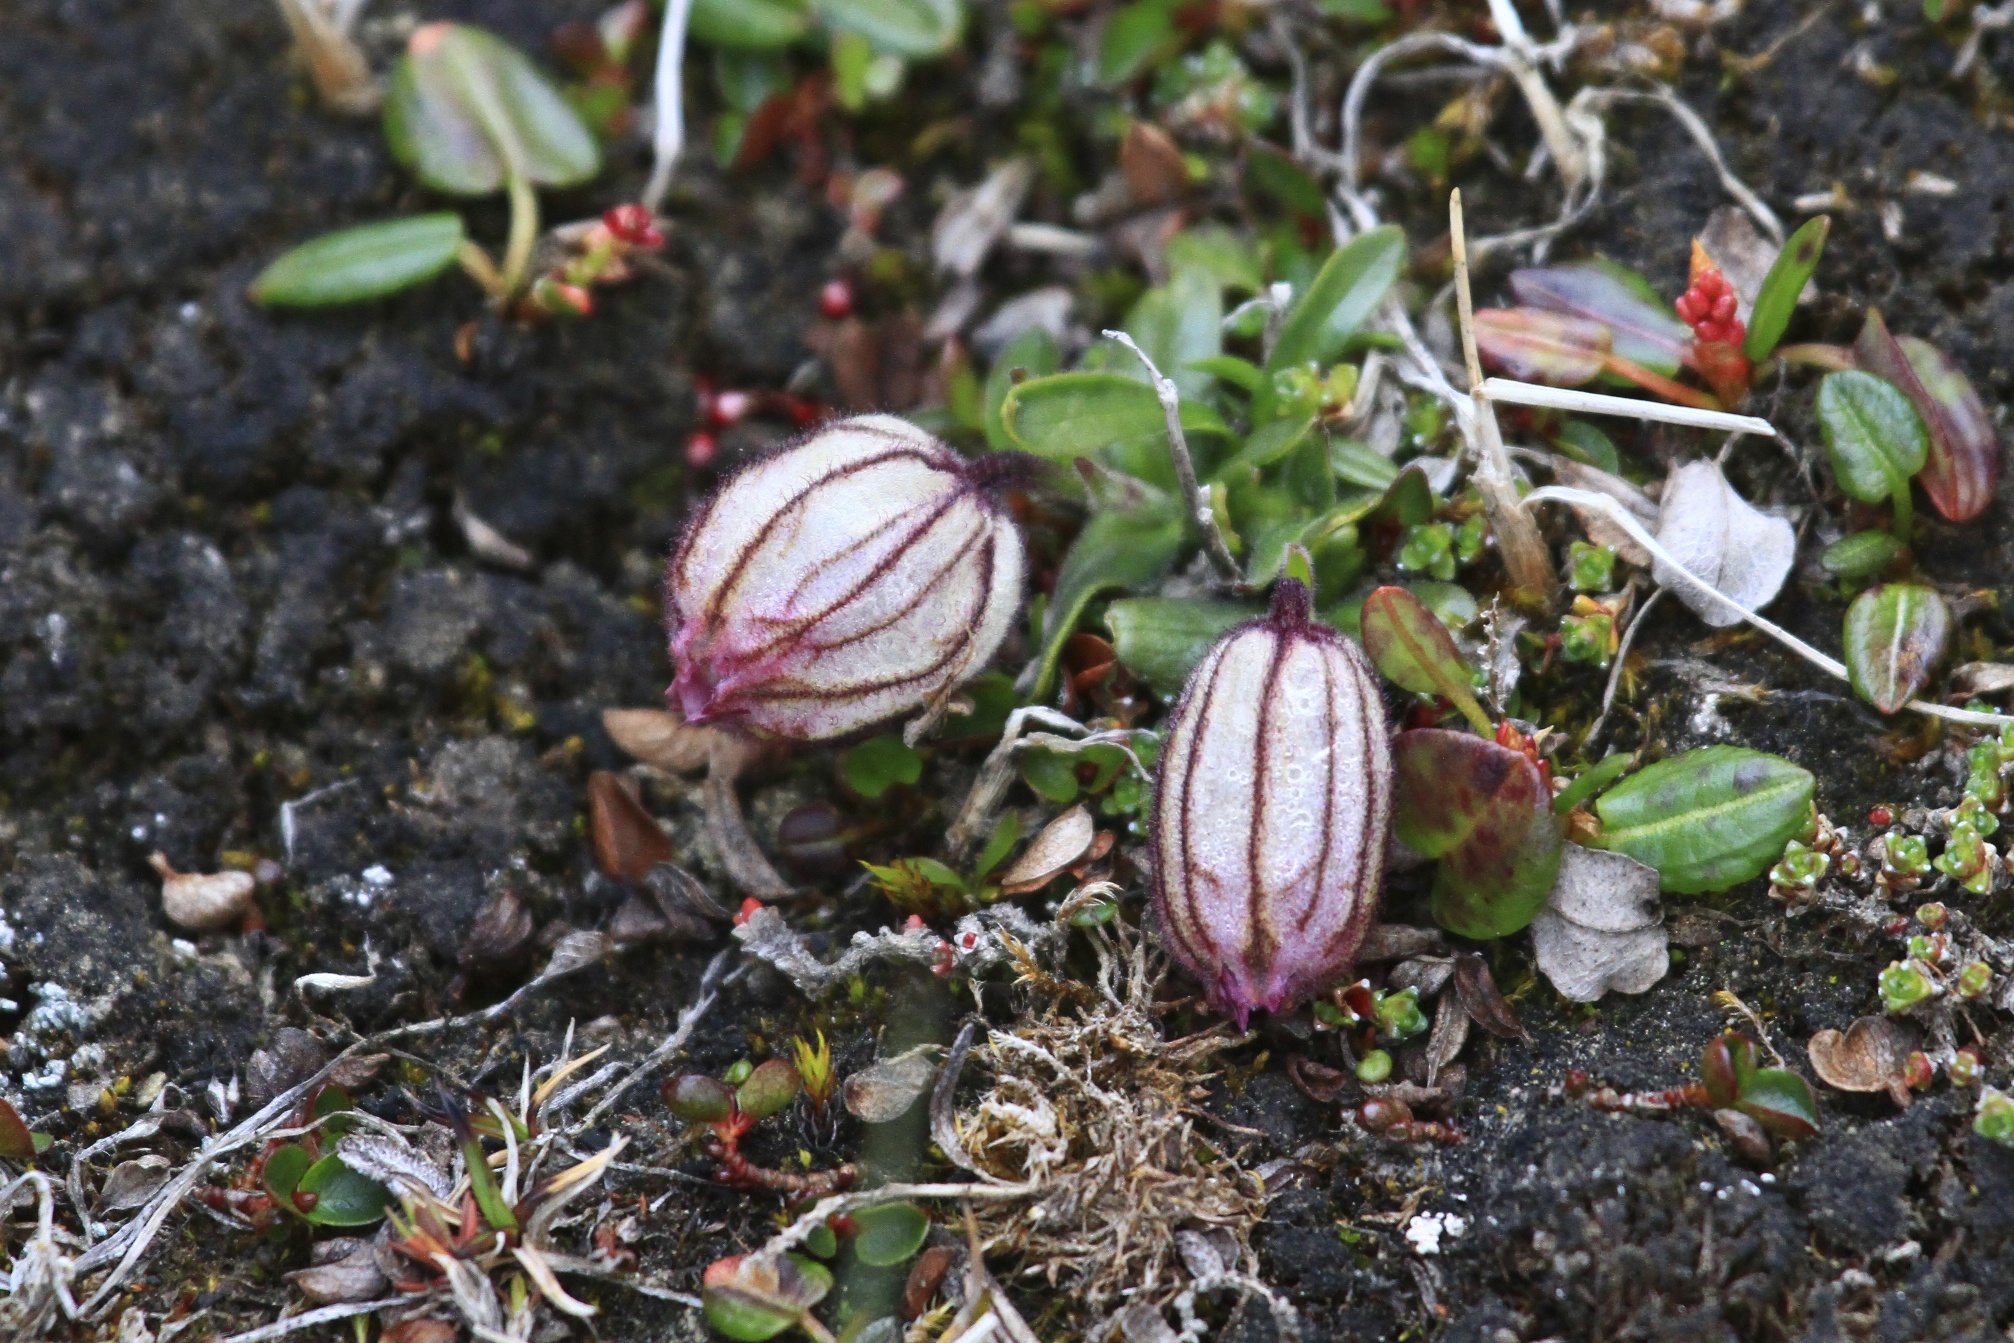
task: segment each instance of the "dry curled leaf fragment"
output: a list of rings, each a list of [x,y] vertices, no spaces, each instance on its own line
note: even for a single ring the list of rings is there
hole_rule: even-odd
[[[130,1210],[144,1205],[169,1177],[170,1164],[165,1157],[151,1154],[117,1164],[108,1175],[99,1195],[98,1212]]]
[[[150,866],[161,876],[163,911],[169,920],[184,928],[200,931],[216,930],[237,923],[251,906],[256,884],[251,873],[231,871],[210,874],[186,874],[175,871],[164,854],[156,852],[149,859]]]
[[[937,1072],[936,1056],[942,1052],[941,1045],[925,1044],[882,1060],[848,1076],[842,1085],[842,1100],[849,1113],[869,1124],[887,1123],[901,1116],[928,1090]]]
[[[1472,952],[1459,955],[1454,959],[1453,980],[1457,999],[1473,1021],[1492,1034],[1505,1038],[1530,1039],[1514,1009],[1497,988],[1487,962],[1481,955]]]
[[[618,775],[607,771],[594,771],[588,782],[590,825],[598,867],[607,875],[622,881],[641,882],[655,864],[672,861],[676,855],[668,838]]]
[[[376,1299],[388,1289],[388,1281],[377,1262],[369,1239],[348,1237],[319,1243],[314,1248],[314,1262],[310,1267],[287,1274],[287,1278],[311,1301],[326,1304]]]
[[[1001,877],[1002,895],[1018,896],[1038,889],[1089,854],[1097,837],[1095,821],[1086,805],[1078,804],[1050,821]]]
[[[1664,976],[1669,966],[1667,934],[1662,922],[1658,871],[1622,853],[1588,849],[1572,843],[1565,845],[1557,881],[1548,902],[1531,925],[1538,967],[1564,997],[1577,1002],[1594,1002],[1610,991],[1643,993]]]
[[[1735,492],[1716,461],[1708,459],[1675,468],[1665,484],[1656,532],[1657,539],[1684,568],[1751,612],[1768,604],[1780,591],[1795,558],[1795,532],[1788,521],[1761,512]],[[1725,604],[1703,594],[1675,574],[1661,559],[1654,567],[1654,576],[1709,625],[1720,629],[1740,622],[1741,616]]]
[[[702,770],[707,766],[717,733],[711,729],[686,723],[676,714],[661,709],[607,709],[602,714],[604,729],[616,746],[638,761],[672,773],[689,774]]]
[[[1017,216],[1036,176],[1033,160],[1016,157],[995,170],[980,185],[954,194],[945,204],[932,227],[932,252],[938,269],[963,278],[976,274],[989,252]]]
[[[1918,1047],[1913,1031],[1886,1016],[1862,1016],[1851,1023],[1845,1032],[1827,1028],[1814,1034],[1806,1049],[1814,1070],[1826,1084],[1842,1091],[1859,1092],[1888,1091],[1899,1106],[1907,1107],[1910,1095],[1906,1080],[1906,1064],[1911,1051]]]

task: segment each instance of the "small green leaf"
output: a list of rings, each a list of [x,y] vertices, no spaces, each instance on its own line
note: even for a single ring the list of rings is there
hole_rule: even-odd
[[[1862,531],[1845,536],[1827,548],[1820,556],[1820,564],[1827,574],[1839,579],[1854,580],[1871,577],[1885,570],[1903,554],[1905,548],[1891,533],[1880,531]]]
[[[1759,363],[1773,352],[1787,329],[1799,296],[1818,266],[1829,232],[1831,220],[1822,214],[1808,221],[1793,233],[1779,252],[1762,283],[1751,310],[1743,352],[1752,363]]]
[[[1396,281],[1405,257],[1405,236],[1399,228],[1388,225],[1363,233],[1331,255],[1308,288],[1289,311],[1267,361],[1267,369],[1274,371],[1310,363],[1324,365],[1331,362]]]
[[[1479,733],[1489,733],[1491,723],[1473,694],[1473,672],[1455,645],[1445,625],[1407,589],[1388,585],[1374,590],[1363,604],[1360,629],[1365,650],[1378,671],[1403,689],[1419,694],[1435,695],[1450,700]]]
[[[736,1091],[736,1105],[742,1112],[757,1120],[769,1117],[785,1108],[794,1101],[802,1085],[801,1077],[794,1066],[784,1059],[772,1058],[757,1066]]]
[[[909,58],[938,57],[958,43],[962,35],[965,15],[964,0],[814,0],[815,7],[826,25],[837,32],[853,32],[868,40],[879,53]]]
[[[1142,587],[1162,576],[1173,564],[1181,549],[1185,533],[1181,518],[1170,508],[1144,508],[1132,512],[1098,512],[1088,520],[1064,557],[1044,619],[1041,661],[1033,692],[1036,702],[1047,698],[1064,641],[1075,631],[1092,599],[1102,592]]]
[[[693,0],[687,28],[691,38],[718,47],[741,50],[771,50],[781,48],[809,34],[811,21],[805,5],[787,0]]]
[[[1142,679],[1164,700],[1173,700],[1191,672],[1225,630],[1263,614],[1262,608],[1237,603],[1178,598],[1127,598],[1112,601],[1105,610],[1104,623],[1112,635],[1118,659]]]
[[[995,451],[1010,449],[1017,446],[1002,424],[1002,406],[1015,383],[1017,372],[1025,379],[1044,377],[1060,369],[1061,357],[1055,338],[1044,327],[1036,326],[1016,337],[997,357],[989,370],[984,389],[983,425],[988,446]]]
[[[1948,605],[1934,589],[1922,585],[1896,583],[1874,587],[1861,594],[1850,606],[1845,621],[1844,650],[1851,683],[1858,694],[1884,714],[1895,713],[1920,692],[1949,645],[1953,622]]]
[[[708,1266],[702,1278],[702,1300],[708,1323],[738,1343],[761,1343],[796,1325],[832,1289],[833,1277],[824,1266],[804,1256],[788,1255],[772,1262],[755,1255],[727,1257]]]
[[[664,1085],[663,1092],[667,1105],[681,1121],[692,1124],[721,1122],[729,1118],[734,1110],[734,1094],[726,1083],[705,1074],[688,1073],[677,1076]]]
[[[807,1252],[820,1259],[831,1259],[837,1252],[839,1247],[836,1234],[828,1224],[820,1223],[812,1228],[806,1236],[804,1243]]]
[[[1081,792],[1081,786],[1077,778],[1075,759],[1055,751],[1033,750],[1021,757],[1021,776],[1031,789],[1046,800],[1059,805],[1067,805],[1075,801]]]
[[[1900,390],[1886,380],[1856,369],[1828,373],[1821,382],[1815,408],[1829,457],[1842,491],[1864,502],[1878,502],[1907,489],[1908,480],[1926,464],[1929,441],[1921,417]]]
[[[465,236],[461,217],[451,211],[348,228],[321,236],[288,251],[267,266],[252,283],[248,292],[255,302],[274,307],[316,307],[361,302],[379,298],[428,281],[453,264]]]
[[[1249,394],[1258,392],[1267,382],[1267,375],[1258,366],[1243,358],[1227,355],[1218,355],[1193,361],[1190,367],[1227,382]]]
[[[1734,1108],[1748,1115],[1777,1137],[1789,1139],[1803,1139],[1817,1133],[1819,1123],[1816,1099],[1808,1082],[1795,1072],[1777,1068],[1761,1068],[1745,1079]]]
[[[1544,906],[1557,876],[1564,839],[1541,773],[1523,753],[1462,732],[1417,728],[1400,734],[1394,742],[1395,803],[1394,822],[1399,839],[1425,857],[1440,859],[1430,904],[1436,923],[1460,936],[1482,939],[1508,935],[1526,927]]]
[[[1683,893],[1723,890],[1761,874],[1781,855],[1784,845],[1804,827],[1810,814],[1815,782],[1811,773],[1779,757],[1741,747],[1713,745],[1653,764],[1601,797],[1595,808],[1604,828],[1592,845],[1626,854],[1659,871],[1662,890]]]
[[[1176,49],[1177,41],[1174,24],[1177,0],[1135,0],[1114,13],[1106,23],[1100,39],[1097,64],[1097,80],[1108,87],[1129,80]]]
[[[1632,753],[1615,753],[1603,758],[1577,775],[1554,798],[1553,808],[1556,815],[1564,816],[1617,779],[1636,758]]]
[[[1591,423],[1581,420],[1567,420],[1560,429],[1554,444],[1562,453],[1578,461],[1613,474],[1619,474],[1621,470],[1620,455],[1612,439],[1603,431]]]
[[[315,1203],[304,1214],[307,1220],[316,1225],[336,1227],[354,1227],[368,1225],[381,1220],[392,1196],[385,1187],[350,1168],[336,1155],[330,1154],[317,1161],[300,1176],[296,1191],[315,1196]]]
[[[921,776],[923,762],[920,754],[905,744],[899,734],[881,734],[862,742],[843,753],[840,760],[841,777],[848,788],[863,797],[871,800],[880,798],[888,789],[897,785],[914,786]]]
[[[1020,839],[1020,820],[1018,814],[1010,811],[1004,814],[993,830],[974,867],[970,885],[977,887],[1006,857]]]
[[[862,1209],[851,1215],[858,1228],[855,1243],[855,1253],[860,1262],[871,1267],[891,1267],[904,1263],[919,1251],[930,1230],[930,1221],[921,1209],[910,1203],[892,1203]]]
[[[0,1098],[0,1159],[18,1162],[30,1161],[39,1150],[35,1141],[36,1135],[31,1132],[17,1110],[6,1100]]]
[[[1079,457],[1087,457],[1171,491],[1176,485],[1168,443],[1165,416],[1153,388],[1130,376],[1111,372],[1072,372],[1031,379],[1011,388],[1002,400],[1002,426],[1014,446],[1066,466]],[[1179,410],[1185,436],[1229,434],[1219,415],[1199,403],[1183,402]]]
[[[570,186],[591,179],[601,168],[600,150],[594,135],[560,90],[519,51],[488,31],[462,24],[436,23],[417,29],[392,74],[384,110],[384,131],[394,156],[430,188],[452,195],[481,196],[501,189],[512,175],[542,186]]]
[[[1265,287],[1264,266],[1256,241],[1245,234],[1219,223],[1203,223],[1187,229],[1168,240],[1165,246],[1167,264],[1171,275],[1185,268],[1201,269],[1211,275],[1221,287],[1255,294]]]
[[[1337,478],[1348,484],[1381,491],[1390,489],[1399,480],[1400,470],[1396,464],[1367,443],[1351,439],[1331,439],[1329,447],[1330,461]]]
[[[1174,268],[1169,284],[1148,290],[1135,304],[1125,320],[1125,330],[1173,383],[1183,399],[1196,399],[1210,393],[1213,376],[1194,367],[1196,363],[1220,355],[1223,346],[1221,287],[1208,271],[1193,267]],[[1137,368],[1144,380],[1145,370],[1134,360],[1119,368]]]
[[[298,1213],[298,1208],[292,1197],[306,1172],[315,1164],[315,1157],[300,1143],[286,1143],[276,1148],[267,1156],[261,1171],[261,1178],[270,1197],[286,1211]]]
[[[1312,416],[1294,419],[1281,419],[1262,425],[1249,435],[1240,450],[1214,473],[1214,478],[1234,482],[1245,477],[1247,472],[1263,469],[1280,461],[1295,449],[1314,427]]]

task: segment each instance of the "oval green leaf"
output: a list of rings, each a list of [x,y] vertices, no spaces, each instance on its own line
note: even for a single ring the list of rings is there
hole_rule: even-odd
[[[689,36],[701,42],[734,50],[776,50],[802,38],[810,32],[811,18],[804,5],[784,0],[693,0],[688,23]]]
[[[1364,601],[1360,627],[1362,643],[1375,668],[1389,680],[1412,693],[1441,696],[1453,703],[1478,732],[1490,732],[1489,720],[1473,694],[1473,672],[1456,647],[1445,625],[1412,593],[1398,586],[1376,588]]]
[[[702,1302],[708,1322],[723,1334],[742,1343],[760,1343],[792,1327],[830,1291],[833,1281],[831,1272],[811,1258],[790,1254],[772,1263],[754,1255],[727,1257],[708,1266],[702,1278]]]
[[[848,749],[840,757],[840,774],[847,787],[864,798],[877,799],[895,785],[915,785],[922,775],[922,756],[904,742],[899,734],[880,734]]]
[[[855,1253],[861,1263],[874,1267],[890,1267],[906,1262],[919,1251],[929,1232],[930,1220],[916,1205],[907,1202],[887,1204],[862,1209],[852,1215],[858,1229],[855,1241]]]
[[[384,131],[393,153],[428,187],[448,194],[478,196],[497,191],[514,175],[539,185],[566,186],[589,180],[601,169],[600,149],[593,134],[558,88],[521,53],[497,36],[467,24],[435,23],[416,30],[391,77],[384,113]]]
[[[318,307],[370,301],[428,281],[453,264],[465,236],[461,218],[453,212],[439,212],[410,218],[365,225],[329,233],[289,250],[266,267],[249,287],[250,298],[270,307]]]
[[[1858,694],[1884,714],[1896,713],[1922,690],[1948,647],[1953,624],[1949,607],[1935,590],[1922,585],[1897,583],[1877,586],[1859,595],[1849,608],[1845,621],[1844,650],[1851,683]]]
[[[1759,875],[1780,857],[1785,844],[1803,828],[1810,813],[1815,783],[1811,773],[1780,757],[1738,746],[1709,746],[1652,765],[1601,797],[1595,807],[1604,829],[1591,844],[1628,855],[1658,870],[1663,891],[1695,893],[1725,889]]]
[[[735,1100],[740,1111],[756,1120],[766,1118],[782,1110],[793,1102],[802,1086],[802,1080],[796,1068],[786,1060],[774,1058],[759,1064],[737,1090]]]
[[[1394,743],[1395,827],[1400,840],[1424,856],[1439,859],[1430,905],[1435,922],[1460,936],[1483,939],[1509,935],[1527,926],[1544,906],[1558,874],[1564,838],[1541,773],[1523,753],[1467,733],[1434,729],[1401,732]]]
[[[1742,353],[1755,364],[1772,354],[1788,326],[1799,296],[1817,268],[1832,223],[1826,215],[1809,220],[1791,235],[1779,252],[1760,287],[1751,311]]]
[[[355,1227],[380,1221],[392,1197],[385,1187],[350,1168],[335,1155],[331,1153],[317,1161],[302,1174],[297,1187],[299,1192],[316,1195],[316,1203],[303,1214],[312,1224],[335,1227]]]
[[[1174,598],[1127,598],[1112,601],[1105,610],[1104,622],[1112,636],[1119,661],[1144,680],[1162,700],[1171,700],[1178,694],[1190,673],[1225,630],[1264,614],[1261,608],[1236,603]]]
[[[1903,554],[1905,548],[1890,533],[1879,531],[1861,531],[1842,538],[1827,548],[1820,556],[1821,567],[1832,577],[1849,580],[1872,577],[1887,568]]]
[[[1906,396],[1890,382],[1860,370],[1844,370],[1827,374],[1820,385],[1816,406],[1821,431],[1835,474],[1845,493],[1864,502],[1879,502],[1902,490],[1927,461],[1928,437],[1922,420]]]
[[[1082,456],[1171,490],[1175,486],[1164,413],[1152,387],[1133,378],[1111,372],[1072,372],[1030,379],[1007,390],[1001,405],[1001,425],[1014,446],[1065,466]],[[1179,409],[1185,435],[1229,433],[1220,417],[1200,403],[1184,402]]]
[[[1016,446],[1002,423],[1002,407],[1009,393],[1017,384],[1017,378],[1025,380],[1055,373],[1060,367],[1060,352],[1055,339],[1046,329],[1038,326],[1021,334],[1000,353],[989,370],[984,390],[983,426],[988,445],[993,450],[1005,450]]]
[[[280,1207],[289,1212],[299,1212],[291,1197],[314,1162],[314,1158],[305,1147],[297,1143],[287,1143],[276,1148],[268,1154],[262,1168],[261,1177],[267,1192]]]
[[[1329,256],[1304,295],[1291,308],[1266,363],[1270,371],[1311,363],[1325,364],[1332,360],[1396,281],[1405,255],[1405,237],[1399,227],[1388,225],[1363,233]]]
[[[816,7],[826,26],[837,32],[854,33],[866,39],[877,52],[907,58],[938,56],[958,43],[964,24],[964,0],[816,0]]]
[[[1819,1122],[1816,1098],[1808,1082],[1795,1072],[1777,1068],[1761,1068],[1746,1078],[1734,1108],[1754,1118],[1763,1128],[1779,1138],[1802,1139],[1817,1133]]]

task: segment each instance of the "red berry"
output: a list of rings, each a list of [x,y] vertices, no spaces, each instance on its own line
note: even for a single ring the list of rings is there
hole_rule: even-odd
[[[653,250],[662,247],[665,241],[663,233],[657,228],[650,211],[641,205],[632,203],[617,206],[605,212],[601,221],[618,239],[633,246]]]
[[[1868,817],[1869,824],[1878,827],[1887,827],[1893,823],[1893,813],[1887,806],[1877,806],[1869,810]]]
[[[825,284],[820,291],[818,301],[820,314],[830,320],[838,321],[847,317],[853,312],[854,299],[850,284],[842,279],[835,279]]]
[[[762,908],[762,902],[753,897],[747,897],[732,921],[737,927],[746,924],[753,914]]]
[[[684,453],[688,465],[694,468],[703,468],[711,464],[718,452],[718,442],[713,434],[703,431],[697,431],[690,435],[686,441]]]

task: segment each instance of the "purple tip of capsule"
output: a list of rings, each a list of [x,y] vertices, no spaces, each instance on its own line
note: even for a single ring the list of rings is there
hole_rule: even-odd
[[[1312,619],[1312,595],[1307,585],[1295,578],[1282,578],[1275,586],[1267,619],[1271,626],[1283,633],[1297,632],[1307,626]]]
[[[1026,453],[1010,451],[989,452],[963,462],[959,474],[968,485],[982,492],[990,494],[1013,489],[1033,487],[1046,464],[1041,459]]]

